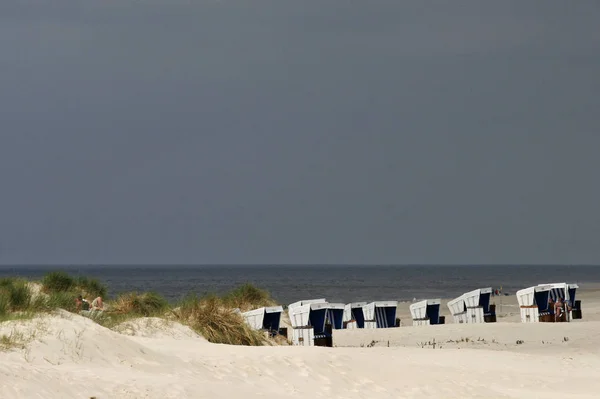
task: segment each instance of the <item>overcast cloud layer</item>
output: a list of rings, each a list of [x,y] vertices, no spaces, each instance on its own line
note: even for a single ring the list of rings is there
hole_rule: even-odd
[[[600,263],[600,4],[596,1],[382,1],[226,0],[216,1],[5,1],[0,2],[0,263]]]

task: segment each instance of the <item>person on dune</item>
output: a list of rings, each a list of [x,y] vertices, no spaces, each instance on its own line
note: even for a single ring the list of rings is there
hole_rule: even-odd
[[[92,302],[91,307],[92,305],[92,310],[97,311],[102,311],[104,310],[103,301],[101,296],[97,296]]]
[[[79,295],[76,299],[75,301],[76,305],[76,309],[78,312],[85,311],[87,311],[86,312],[90,310],[90,305],[88,301],[81,295]]]

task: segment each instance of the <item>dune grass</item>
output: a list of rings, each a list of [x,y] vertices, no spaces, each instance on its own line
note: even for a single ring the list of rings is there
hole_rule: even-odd
[[[96,279],[85,276],[74,277],[63,271],[55,271],[47,274],[43,277],[42,286],[45,293],[57,293],[66,292],[76,296],[80,294],[86,297],[106,297],[107,293],[107,287]]]
[[[35,304],[32,300],[32,293],[26,280],[15,278],[4,278],[0,280],[0,320],[14,319],[16,317],[33,310],[31,308],[31,304],[40,305],[36,300]]]
[[[12,311],[26,309],[30,303],[32,295],[29,289],[27,281],[19,278],[4,278],[0,280],[0,295],[5,296],[8,305]]]
[[[115,301],[110,303],[110,308],[112,312],[120,314],[129,314],[135,317],[144,316],[142,317],[161,316],[170,309],[168,301],[160,295],[154,292],[141,293],[133,292],[121,294]]]
[[[41,292],[35,294],[29,281],[20,278],[12,277],[0,279],[0,321],[31,318],[39,313],[52,311],[60,308],[72,312],[76,311],[75,299],[81,292],[106,293],[106,288],[96,280],[87,278],[80,280],[74,278],[63,272],[52,272],[45,275],[41,283]]]
[[[250,328],[239,313],[233,310],[237,308],[243,311],[276,304],[269,293],[250,284],[245,284],[222,296],[210,295],[201,298],[194,295],[188,295],[173,309],[165,298],[154,292],[132,292],[120,294],[116,299],[105,301],[105,312],[87,316],[107,328],[113,328],[126,321],[141,317],[158,317],[163,319],[176,320],[190,327],[202,335],[210,342],[235,345],[263,345],[268,342],[263,334]],[[41,288],[32,289],[31,282],[18,278],[0,278],[0,321],[31,318],[37,314],[62,309],[72,312],[77,312],[75,298],[81,294],[88,298],[99,296],[106,297],[107,288],[97,280],[86,277],[74,277],[61,271],[46,274],[41,281]],[[9,337],[2,337],[4,348],[17,341]]]
[[[73,294],[64,292],[55,292],[48,294],[40,294],[34,295],[30,282],[26,280],[18,278],[4,278],[0,280],[0,321],[29,319],[42,312],[47,312],[59,308],[63,308],[74,312],[75,308],[74,298]]]
[[[173,310],[163,297],[154,292],[142,293],[133,292],[121,294],[115,301],[109,303],[111,318],[99,322],[105,326],[110,327],[137,317],[145,317],[174,318],[183,324],[187,325],[205,337],[209,342],[236,345],[263,345],[267,342],[261,333],[250,328],[239,313],[235,313],[233,309],[238,308],[243,310],[270,305],[275,303],[268,292],[247,284],[222,296],[210,295],[200,298],[195,295],[187,295]]]
[[[50,292],[47,297],[44,297],[44,304],[41,306],[47,310],[63,309],[72,312],[76,312],[76,306],[75,299],[77,295],[75,292]]]
[[[61,271],[55,271],[47,274],[43,277],[42,282],[43,289],[47,292],[67,292],[75,289],[75,279],[71,276],[65,272]]]
[[[76,279],[76,286],[82,291],[86,293],[90,296],[94,298],[99,296],[103,298],[107,296],[107,287],[103,284],[99,282],[99,280],[85,276],[81,276]]]
[[[213,295],[202,298],[190,295],[181,302],[175,312],[180,322],[188,325],[193,329],[205,337],[209,342],[236,345],[257,346],[266,344],[264,336],[259,332],[252,329],[245,323],[242,317],[239,313],[235,313],[231,307],[227,305],[227,300]]]
[[[1,290],[0,291],[0,321],[2,321],[10,312],[10,304],[8,295],[6,294]]]
[[[231,291],[223,296],[223,304],[228,307],[240,309],[242,312],[266,306],[271,306],[276,305],[275,300],[270,295],[268,291],[258,288],[251,284],[245,284]]]
[[[16,334],[10,333],[12,334],[4,334],[0,336],[0,352],[9,350],[15,348],[24,348],[24,342],[21,336]]]

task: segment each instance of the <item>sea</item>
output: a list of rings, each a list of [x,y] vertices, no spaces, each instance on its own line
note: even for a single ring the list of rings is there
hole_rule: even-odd
[[[108,286],[110,298],[127,291],[155,291],[174,303],[191,293],[201,296],[208,294],[222,294],[243,284],[250,283],[266,290],[281,304],[289,304],[302,299],[325,298],[331,302],[344,302],[386,300],[410,301],[429,298],[452,298],[474,289],[488,287],[502,290],[503,295],[513,295],[519,289],[542,283],[564,282],[579,283],[581,291],[588,287],[598,287],[600,280],[600,266],[545,266],[539,265],[431,266],[329,265],[239,265],[165,266],[121,265],[99,266],[21,266],[0,265],[0,278],[14,275],[37,280],[50,271],[62,270],[75,276],[82,275],[96,278]]]

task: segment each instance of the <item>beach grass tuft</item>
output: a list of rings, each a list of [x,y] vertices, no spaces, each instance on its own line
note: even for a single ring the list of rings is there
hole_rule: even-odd
[[[90,296],[95,298],[99,296],[103,298],[107,296],[107,287],[98,280],[93,278],[90,278],[86,276],[81,276],[76,279],[76,284],[77,288],[85,293]]]
[[[265,306],[272,306],[277,304],[268,291],[259,288],[251,284],[245,284],[224,295],[223,299],[223,303],[230,308],[239,308],[242,312]]]
[[[233,311],[228,300],[212,295],[202,298],[191,295],[183,300],[175,311],[179,320],[204,336],[209,342],[236,345],[257,346],[266,344],[265,337],[259,332],[251,329],[245,322],[240,314]]]
[[[7,316],[10,312],[10,305],[9,296],[2,290],[0,290],[0,320],[4,320],[2,319]]]
[[[75,299],[81,292],[98,294],[106,292],[106,288],[96,280],[85,278],[81,280],[76,279],[61,271],[48,273],[44,277],[41,284],[14,277],[0,279],[0,320],[9,320],[31,318],[37,313],[53,311],[60,308],[72,312],[76,311]]]
[[[19,279],[16,279],[12,285],[8,286],[8,292],[10,304],[12,311],[22,311],[28,309],[31,303],[32,298],[32,294],[27,281]]]
[[[80,294],[86,297],[106,297],[107,293],[107,287],[98,280],[96,279],[85,276],[74,277],[63,271],[55,271],[47,274],[43,277],[42,284],[43,290],[47,293],[56,293],[67,292],[75,296]]]
[[[35,333],[30,335],[27,339],[24,333],[13,328],[9,334],[4,334],[0,335],[0,352],[9,350],[14,349],[24,349],[29,341],[35,338]]]
[[[49,310],[62,309],[66,310],[70,312],[75,312],[76,310],[75,298],[76,296],[75,292],[69,292],[59,291],[57,292],[51,292],[47,297],[43,297],[38,309],[40,310],[42,309]]]
[[[42,282],[43,289],[47,292],[67,292],[75,289],[75,279],[67,273],[63,271],[53,271],[55,272],[50,272],[43,277]]]
[[[0,317],[6,316],[8,313],[29,311],[32,303],[32,293],[26,280],[15,278],[5,278],[0,281]]]
[[[159,294],[152,292],[143,293],[132,292],[122,294],[113,302],[110,305],[111,311],[120,314],[129,314],[133,317],[137,317],[142,316],[146,317],[155,316],[163,316],[169,309],[169,304],[167,300]]]

